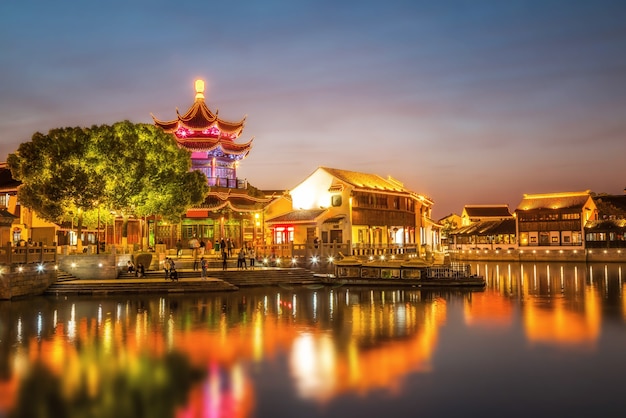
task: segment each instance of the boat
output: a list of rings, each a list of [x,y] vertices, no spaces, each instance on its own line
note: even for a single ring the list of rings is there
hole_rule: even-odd
[[[364,261],[354,257],[346,257],[335,262],[334,274],[327,274],[318,276],[322,283],[330,285],[372,285],[395,286],[428,287],[484,287],[486,283],[483,276],[472,274],[469,264],[455,263],[436,265],[430,264],[420,259],[379,261]]]

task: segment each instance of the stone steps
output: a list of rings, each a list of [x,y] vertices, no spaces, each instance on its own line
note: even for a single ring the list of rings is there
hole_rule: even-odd
[[[241,287],[268,286],[292,287],[297,285],[316,286],[320,285],[319,279],[315,278],[310,270],[299,268],[263,268],[240,270],[233,269],[224,271],[220,269],[208,270],[208,280],[201,280],[200,271],[186,270],[178,270],[179,281],[175,282],[165,279],[164,271],[147,271],[144,277],[136,278],[134,274],[122,273],[116,280],[90,280],[66,279],[60,280],[48,287],[44,294],[51,295],[71,294],[88,295],[125,293],[185,293],[215,291],[237,290]]]
[[[103,281],[86,281],[79,280],[72,282],[65,282],[52,284],[43,294],[50,295],[72,294],[79,295],[122,294],[163,293],[189,293],[215,291],[226,291],[239,290],[235,285],[219,280],[195,281],[184,281],[174,282],[162,280],[146,281],[117,280]]]

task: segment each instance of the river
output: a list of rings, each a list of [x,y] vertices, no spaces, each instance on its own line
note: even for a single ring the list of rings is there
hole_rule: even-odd
[[[482,291],[328,287],[262,287],[231,292],[183,295],[113,295],[101,297],[40,297],[0,302],[0,417],[297,417],[485,417],[622,417],[626,406],[626,303],[624,299],[626,264],[492,263],[472,263],[472,270],[486,276],[488,286]]]

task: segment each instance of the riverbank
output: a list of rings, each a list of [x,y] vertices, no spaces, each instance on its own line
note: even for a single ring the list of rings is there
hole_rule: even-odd
[[[481,248],[481,249],[449,251],[449,257],[450,261],[458,262],[477,261],[492,261],[496,262],[501,261],[524,262],[568,262],[591,263],[626,263],[626,251],[622,249],[564,249],[560,248],[522,249],[502,250]]]
[[[219,269],[208,270],[208,275],[207,279],[202,279],[199,270],[187,269],[178,269],[178,281],[166,280],[164,271],[147,271],[144,277],[138,278],[130,274],[122,274],[118,279],[79,279],[66,276],[48,287],[42,294],[57,296],[72,294],[79,295],[99,295],[133,293],[137,294],[144,293],[195,293],[221,291],[235,291],[243,287],[281,286],[285,287],[298,286],[319,286],[321,282],[312,271],[302,268],[287,268],[262,267],[256,268],[223,270]]]

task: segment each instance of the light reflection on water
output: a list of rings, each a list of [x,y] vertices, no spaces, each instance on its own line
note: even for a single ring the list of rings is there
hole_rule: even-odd
[[[18,410],[25,417],[37,403],[69,416],[257,417],[272,416],[343,416],[347,413],[371,417],[393,412],[425,416],[466,416],[467,409],[480,409],[483,416],[500,416],[499,406],[518,405],[508,416],[551,416],[550,410],[573,416],[626,406],[618,394],[625,381],[626,307],[623,297],[622,264],[495,263],[472,263],[472,270],[486,276],[488,284],[484,291],[345,288],[271,288],[182,296],[133,296],[37,298],[0,303],[0,418]],[[560,387],[565,395],[553,393],[553,387]]]

